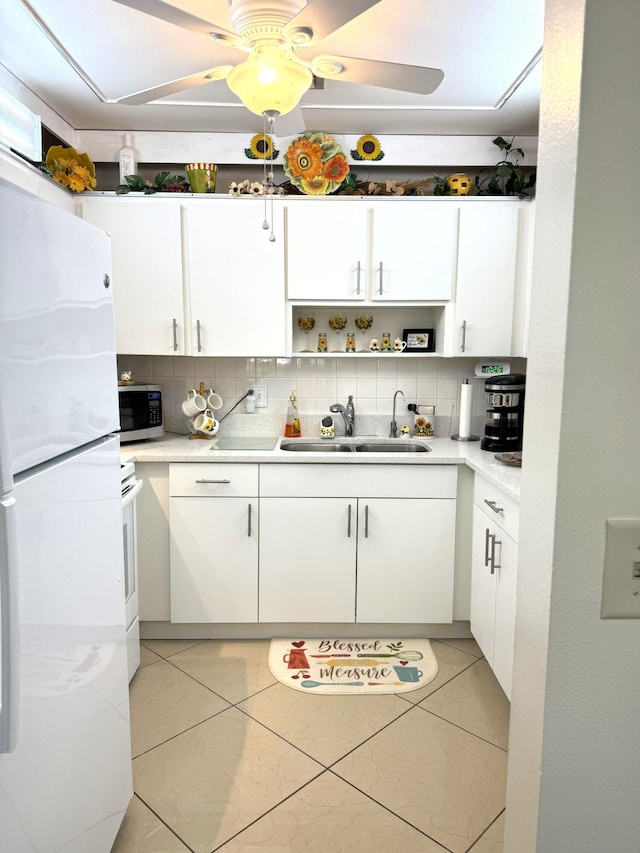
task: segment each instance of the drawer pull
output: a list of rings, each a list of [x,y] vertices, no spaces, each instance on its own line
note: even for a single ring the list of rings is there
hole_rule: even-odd
[[[365,538],[368,538],[369,534],[369,508],[367,504],[365,507]]]
[[[230,479],[199,479],[195,481],[198,484],[230,484]]]
[[[361,262],[359,261],[357,262],[356,279],[357,283],[356,290],[356,294],[359,295],[361,294]]]
[[[484,499],[484,503],[488,505],[495,513],[502,514],[504,513],[504,508],[499,506],[497,506],[495,501],[490,501],[486,499]]]
[[[178,349],[177,330],[177,321],[174,317],[172,321],[173,335],[173,347],[175,353]]]
[[[347,534],[348,538],[351,538],[351,530],[352,510],[352,506],[350,503],[348,506],[348,525]]]
[[[491,536],[489,528],[485,528],[485,547],[484,566],[488,568],[489,564],[490,555],[489,548],[490,536]]]
[[[252,518],[252,503],[248,504],[248,529],[247,533],[248,537],[252,537],[252,528],[251,524]]]

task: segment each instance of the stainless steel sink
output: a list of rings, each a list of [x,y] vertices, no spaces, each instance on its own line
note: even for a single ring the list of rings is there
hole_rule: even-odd
[[[280,446],[281,450],[289,451],[315,453],[329,453],[352,452],[354,448],[353,445],[337,443],[329,441],[313,442],[309,442],[295,440],[291,441],[282,442]]]
[[[423,445],[400,441],[397,443],[365,443],[356,445],[355,450],[359,452],[384,453],[416,453],[427,452],[431,449]]]

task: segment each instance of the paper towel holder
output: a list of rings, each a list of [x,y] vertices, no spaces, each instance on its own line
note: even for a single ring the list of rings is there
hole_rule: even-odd
[[[451,436],[451,439],[457,441],[465,442],[480,441],[480,436],[471,434],[465,435],[456,434]],[[462,432],[463,405],[462,407],[464,393],[468,388],[471,392],[471,387],[467,379],[465,379],[461,389],[460,431]],[[466,402],[466,408],[465,415],[470,427],[470,393],[466,395],[468,398]]]

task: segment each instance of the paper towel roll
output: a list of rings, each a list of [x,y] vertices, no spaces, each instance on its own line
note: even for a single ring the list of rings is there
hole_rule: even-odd
[[[472,393],[472,386],[467,381],[461,385],[459,427],[458,433],[460,438],[469,438],[471,429],[471,415]]]

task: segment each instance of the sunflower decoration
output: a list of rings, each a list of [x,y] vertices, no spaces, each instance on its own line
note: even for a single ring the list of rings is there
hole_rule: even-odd
[[[358,160],[380,161],[385,156],[379,141],[376,136],[370,135],[363,135],[358,140],[356,149],[350,151],[353,159]]]
[[[79,154],[75,148],[65,148],[61,146],[53,146],[48,149],[45,162],[46,170],[55,180],[74,192],[91,191],[96,187],[95,166],[86,153]]]
[[[331,135],[320,132],[311,132],[303,135],[292,142],[283,157],[284,170],[293,185],[303,193],[311,195],[322,195],[331,193],[338,189],[349,172],[349,166],[340,146]]]
[[[266,134],[255,134],[250,141],[250,147],[244,149],[247,158],[254,159],[270,160],[275,159],[279,156],[279,151],[275,149],[271,136]]]

